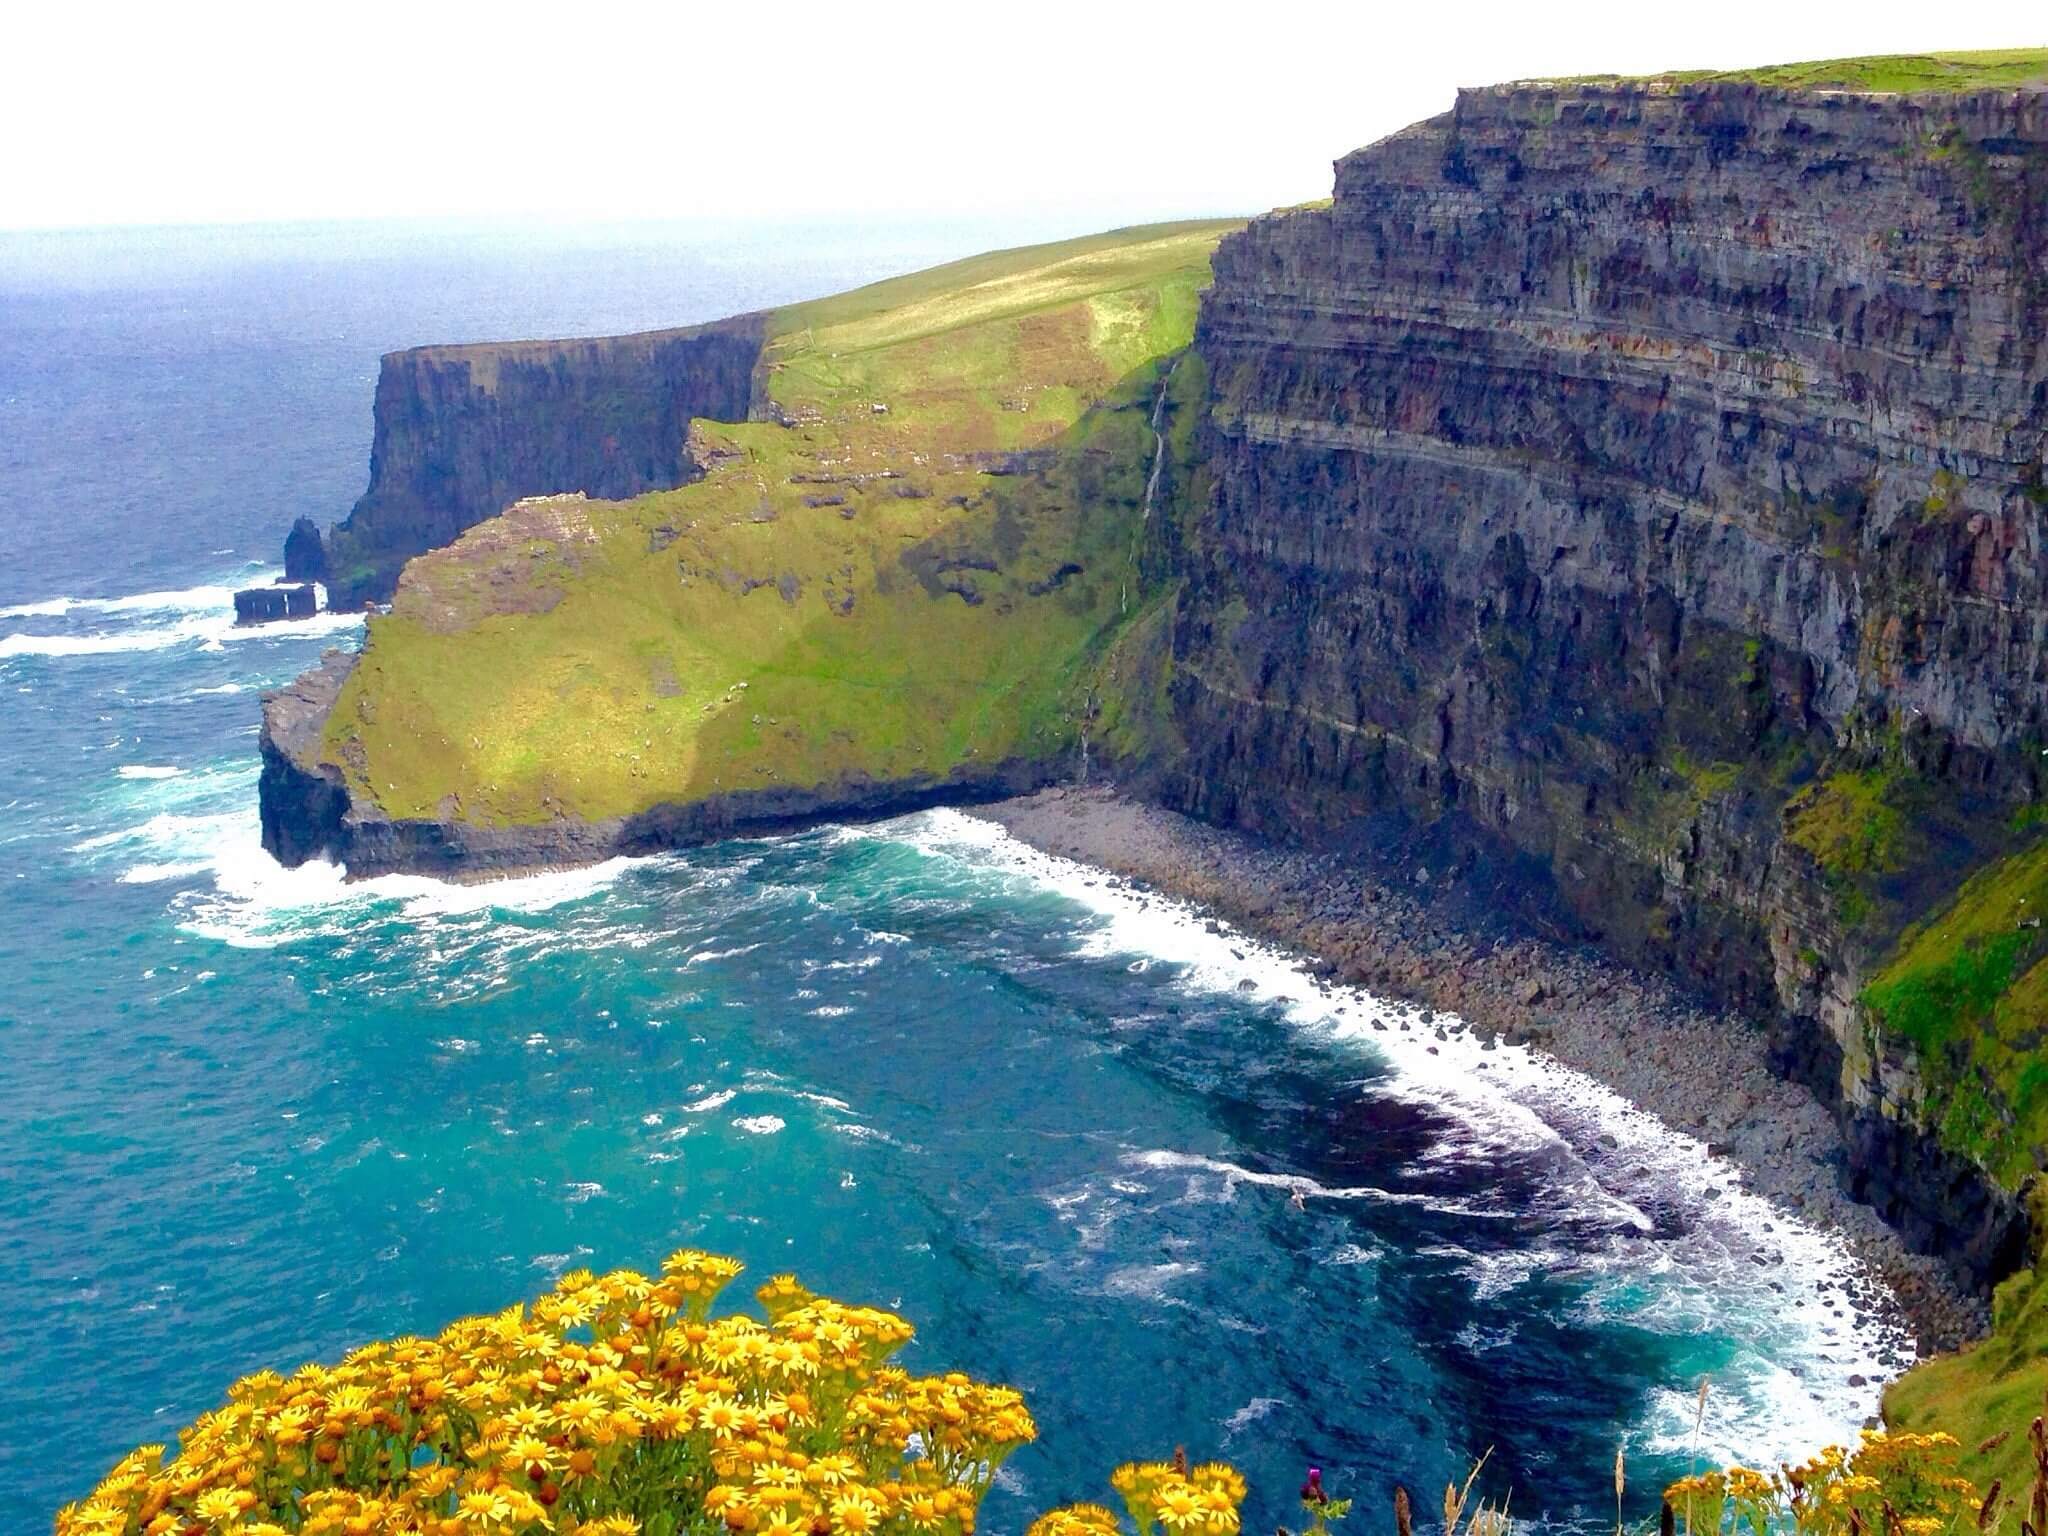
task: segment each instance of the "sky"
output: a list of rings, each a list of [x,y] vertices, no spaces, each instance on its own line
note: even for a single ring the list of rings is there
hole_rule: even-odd
[[[1710,5],[1652,0],[1358,0],[1354,3],[1012,0],[669,3],[392,0],[69,2],[15,6],[0,27],[0,229],[390,218],[743,219],[1032,213],[1115,219],[1251,211],[1327,195],[1333,158],[1449,106],[1459,86],[1546,75],[1718,68],[1865,53],[2048,45],[2048,8],[2039,0],[1715,0]]]

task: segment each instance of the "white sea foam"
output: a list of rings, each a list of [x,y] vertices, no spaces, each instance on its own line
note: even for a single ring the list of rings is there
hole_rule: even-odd
[[[1167,1150],[1152,1150],[1124,1154],[1123,1164],[1136,1168],[1193,1170],[1220,1176],[1215,1190],[1198,1183],[1191,1183],[1181,1202],[1193,1204],[1233,1200],[1237,1185],[1246,1184],[1288,1192],[1290,1198],[1372,1202],[1393,1205],[1411,1205],[1474,1218],[1506,1218],[1513,1212],[1490,1208],[1473,1200],[1442,1197],[1422,1192],[1390,1190],[1376,1186],[1327,1186],[1303,1175],[1254,1171],[1221,1159]]]
[[[707,949],[694,953],[687,957],[683,963],[684,969],[725,959],[740,957],[753,952],[762,947],[760,942],[722,949]]]
[[[123,870],[117,879],[122,884],[148,884],[189,878],[206,872],[211,866],[204,861],[189,861],[156,864],[140,863]]]
[[[127,802],[132,813],[163,804],[179,806],[83,839],[70,849],[92,862],[121,864],[115,878],[134,884],[211,875],[211,882],[177,897],[176,908],[184,931],[235,946],[266,948],[309,937],[345,933],[367,905],[393,904],[404,919],[418,924],[437,918],[492,912],[531,914],[588,898],[617,881],[635,862],[621,857],[593,866],[462,886],[422,876],[391,875],[350,883],[341,867],[318,859],[288,870],[262,848],[258,813],[251,803],[254,768],[237,768],[153,778],[128,778],[121,793],[145,797]],[[541,943],[547,938],[513,930],[492,935],[502,948]],[[235,809],[214,811],[205,808],[224,803]]]
[[[1126,1265],[1113,1269],[1102,1280],[1102,1290],[1107,1295],[1154,1300],[1169,1300],[1168,1289],[1175,1281],[1200,1272],[1200,1266],[1188,1262],[1170,1261],[1151,1265]]]
[[[877,1142],[890,1145],[898,1145],[895,1139],[877,1128],[856,1122],[839,1122],[828,1127],[833,1131],[854,1140]]]
[[[1273,1410],[1286,1406],[1286,1399],[1262,1396],[1253,1398],[1250,1402],[1230,1415],[1224,1423],[1226,1441],[1234,1435],[1269,1416]]]
[[[308,618],[254,626],[237,626],[233,610],[233,587],[206,584],[183,589],[156,591],[102,599],[57,597],[0,609],[0,619],[84,618],[90,626],[85,632],[52,633],[21,629],[0,637],[0,657],[73,657],[163,650],[187,644],[209,651],[223,650],[228,642],[254,638],[340,634],[362,626],[361,614],[322,612]],[[252,580],[268,579],[260,572]]]
[[[756,1135],[773,1135],[785,1129],[786,1121],[780,1117],[773,1115],[759,1115],[735,1118],[731,1123],[738,1129]]]
[[[1874,1411],[1888,1364],[1911,1358],[1910,1345],[1892,1319],[1853,1325],[1833,1314],[1866,1273],[1837,1237],[1803,1224],[1746,1189],[1738,1170],[1596,1081],[1519,1045],[1490,1046],[1447,1015],[1418,1030],[1413,1012],[1359,989],[1329,985],[1307,974],[1293,956],[1231,929],[1200,908],[1104,879],[1097,870],[1029,848],[992,823],[941,809],[862,830],[1028,889],[1051,889],[1089,910],[1094,920],[1077,939],[1083,955],[1171,964],[1181,989],[1277,1010],[1298,1028],[1376,1056],[1388,1069],[1369,1091],[1423,1105],[1440,1139],[1421,1164],[1509,1158],[1541,1169],[1547,1214],[1572,1239],[1571,1249],[1457,1258],[1477,1297],[1522,1284],[1548,1264],[1564,1270],[1602,1318],[1676,1336],[1712,1330],[1734,1341],[1734,1357],[1715,1377],[1701,1449],[1711,1458],[1767,1464],[1849,1436]],[[1125,1166],[1198,1180],[1182,1198],[1215,1199],[1248,1189],[1291,1200],[1439,1201],[1421,1192],[1356,1185],[1333,1189],[1298,1174],[1253,1170],[1222,1158],[1157,1148],[1128,1153]],[[1653,1450],[1689,1447],[1698,1382],[1686,1380],[1655,1395],[1640,1435]],[[1637,1201],[1646,1193],[1687,1216],[1678,1237],[1660,1237]],[[1461,1215],[1516,1215],[1462,1204]]]
[[[60,597],[0,608],[0,618],[49,617],[61,616],[68,611],[74,599]]]
[[[119,767],[116,771],[117,777],[129,780],[154,780],[178,777],[186,771],[182,767],[168,766],[136,765],[132,764]]]
[[[1381,1254],[1377,1250],[1353,1243],[1346,1243],[1338,1246],[1323,1262],[1333,1266],[1354,1266],[1377,1262]]]
[[[183,589],[154,591],[111,598],[89,598],[58,596],[0,609],[0,618],[61,617],[73,612],[111,613],[192,610],[232,605],[233,589],[227,586],[207,584]]]
[[[23,656],[62,657],[163,649],[185,641],[201,641],[211,638],[211,627],[206,622],[194,620],[171,626],[86,635],[45,635],[17,632],[0,637],[0,658]]]

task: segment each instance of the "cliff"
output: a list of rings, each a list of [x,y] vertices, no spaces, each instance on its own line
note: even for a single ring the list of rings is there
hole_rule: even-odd
[[[295,529],[286,551],[288,576],[326,581],[331,606],[347,609],[390,598],[407,559],[452,542],[462,531],[522,497],[576,491],[617,499],[683,484],[697,471],[684,449],[690,420],[744,421],[749,414],[766,319],[747,315],[705,326],[611,338],[423,347],[384,356],[376,385],[370,485],[348,516],[320,539],[309,526]]]
[[[321,723],[265,782],[281,857],[330,851],[360,873],[415,861],[472,873],[585,856],[740,824],[707,807],[775,804],[802,815],[990,782],[987,764],[1041,778],[1094,748],[1181,809],[1285,837],[1398,813],[1448,853],[1501,845],[1547,873],[1576,931],[1770,1019],[1781,1065],[1833,1095],[1854,1128],[1859,1186],[1915,1235],[1990,1274],[2012,1260],[2019,1187],[2048,1152],[2048,945],[2027,906],[2048,903],[2048,846],[2036,845],[2043,727],[2048,98],[2037,85],[1888,95],[1884,85],[2032,78],[2038,55],[1806,65],[1739,78],[1530,83],[1462,93],[1454,110],[1344,159],[1331,205],[1261,219],[1217,248],[1214,289],[1192,313],[1221,224],[1134,231],[987,257],[771,315],[638,338],[425,349],[385,360],[370,492],[325,544],[295,528],[293,560],[323,562],[336,601],[389,593],[403,558],[426,546]],[[344,787],[353,819],[334,823],[321,785]]]
[[[829,816],[840,821],[879,819],[933,806],[1007,798],[1039,787],[1050,778],[1049,765],[1015,760],[968,767],[941,776],[910,774],[880,783],[850,776],[816,786],[762,786],[653,806],[639,813],[589,819],[564,815],[538,823],[494,825],[447,817],[392,817],[351,783],[346,771],[325,758],[324,732],[357,664],[356,655],[331,650],[316,669],[264,697],[259,790],[263,846],[288,867],[321,857],[344,856],[352,879],[403,871],[471,882],[655,852],[727,837],[784,830]]]
[[[1769,1018],[1781,1064],[1827,1090],[1852,1125],[1856,1186],[1917,1238],[1989,1276],[2011,1265],[2021,1225],[2013,1189],[2041,1157],[2038,1095],[1970,1024],[2003,994],[1955,996],[1945,1038],[1910,1038],[1866,994],[1913,924],[1941,914],[1969,873],[2032,844],[2047,700],[2048,96],[2040,88],[1900,97],[1712,82],[1540,83],[1461,92],[1454,110],[1341,160],[1331,207],[1260,220],[1219,248],[1195,343],[1209,377],[1199,485],[1165,559],[1180,582],[1169,662],[1171,731],[1186,753],[1153,769],[1164,797],[1207,818],[1293,836],[1396,808],[1442,844],[1503,843],[1546,869],[1579,932]],[[2045,947],[2026,929],[1997,981],[2032,985]]]
[[[1333,202],[1252,222],[1144,229],[994,256],[696,334],[690,368],[568,366],[559,348],[652,359],[654,339],[401,354],[384,374],[372,492],[322,553],[344,597],[387,582],[401,548],[455,540],[411,564],[357,664],[266,705],[265,841],[279,856],[473,875],[652,848],[742,827],[990,793],[1104,759],[1178,809],[1290,840],[1387,826],[1433,870],[1503,855],[1541,876],[1531,905],[1575,935],[1686,980],[1766,1021],[1777,1066],[1824,1091],[1850,1133],[1849,1183],[1919,1242],[1987,1281],[2018,1260],[2027,1187],[2048,1152],[2048,849],[2040,803],[2047,727],[2048,56],[1998,60],[1863,60],[1726,77],[1529,83],[1461,93],[1454,110],[1340,161]],[[679,426],[683,377],[724,378],[736,392]]]
[[[610,439],[578,439],[599,374],[570,366],[570,356],[668,356],[648,339],[407,354],[387,362],[378,415],[377,487],[352,519],[358,530],[453,541],[411,561],[353,664],[338,663],[265,699],[264,843],[285,863],[331,855],[357,876],[404,868],[468,878],[666,847],[745,830],[1013,793],[1065,772],[1085,725],[1099,661],[1139,606],[1138,534],[1153,501],[1172,360],[1187,344],[1214,243],[1239,221],[1199,221],[1121,231],[976,258],[738,323],[690,342],[756,378],[746,419],[690,423],[666,472],[675,488],[620,501],[578,493],[523,496],[462,531],[418,513],[463,486],[472,510],[542,474],[597,467]],[[664,432],[683,408],[666,373],[610,413]]]

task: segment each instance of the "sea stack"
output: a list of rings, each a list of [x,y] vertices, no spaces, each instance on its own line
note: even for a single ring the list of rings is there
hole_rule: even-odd
[[[318,610],[317,590],[310,582],[282,583],[240,590],[233,597],[238,627],[314,617]]]

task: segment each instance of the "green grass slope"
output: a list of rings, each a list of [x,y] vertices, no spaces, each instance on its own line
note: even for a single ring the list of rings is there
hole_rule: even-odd
[[[1954,1434],[1963,1445],[1961,1470],[1982,1489],[2001,1481],[2008,1492],[2027,1488],[2033,1473],[2033,1456],[2025,1430],[2048,1401],[2048,1283],[2038,1270],[2015,1275],[2000,1286],[1995,1299],[1993,1333],[1969,1349],[1923,1362],[1891,1385],[1884,1397],[1884,1419],[1890,1427],[1922,1432],[1939,1430]]]
[[[1171,359],[1189,342],[1212,248],[1235,221],[1145,227],[983,256],[780,311],[762,364],[775,421],[694,425],[692,447],[706,477],[686,487],[618,504],[560,498],[523,503],[409,567],[390,614],[371,622],[362,658],[327,723],[324,755],[343,767],[353,791],[391,816],[515,824],[569,814],[596,820],[740,790],[933,777],[1014,758],[1048,760],[1074,743],[1094,676],[1115,634],[1142,606],[1133,554],[1155,442],[1148,417]]]
[[[2048,1141],[2048,987],[2048,845],[2023,831],[2014,837],[2020,848],[1975,872],[1946,905],[1907,931],[1861,993],[1864,1007],[1876,1025],[1911,1042],[1919,1054],[1942,1141],[1978,1160],[2008,1187],[2016,1187],[2041,1164]]]
[[[1673,84],[1718,83],[1748,84],[1779,89],[1894,94],[1935,91],[1952,92],[2048,85],[2048,47],[1854,57],[1724,71],[1677,71],[1644,77],[1588,76],[1553,82],[1558,84],[1651,83]]]

